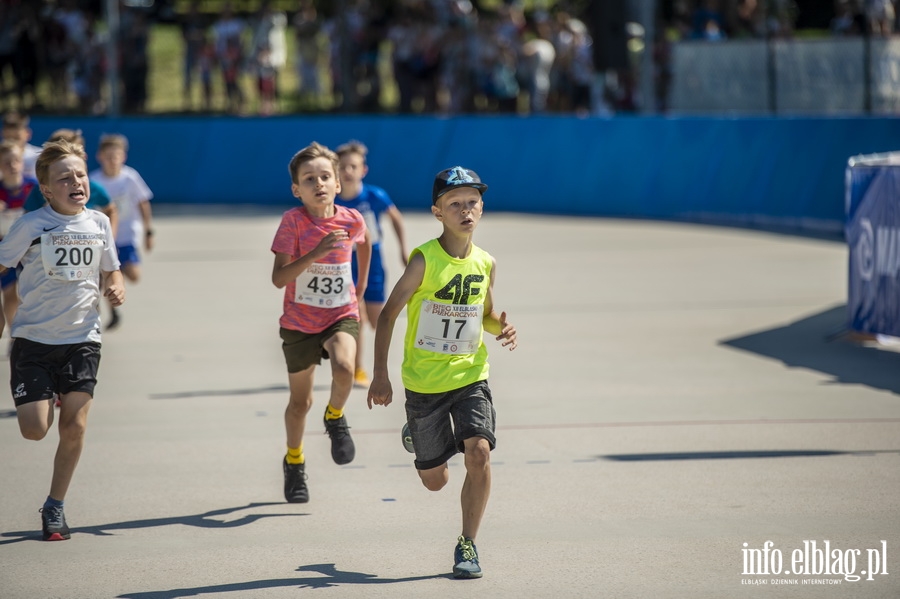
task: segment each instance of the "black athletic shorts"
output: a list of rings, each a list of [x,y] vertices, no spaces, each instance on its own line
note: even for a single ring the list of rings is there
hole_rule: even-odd
[[[17,337],[13,342],[10,356],[11,372],[10,384],[13,397],[16,406],[38,401],[49,399],[56,393],[62,395],[72,392],[85,392],[92,396],[96,384],[100,358],[100,343],[91,342],[63,345],[48,345]]]

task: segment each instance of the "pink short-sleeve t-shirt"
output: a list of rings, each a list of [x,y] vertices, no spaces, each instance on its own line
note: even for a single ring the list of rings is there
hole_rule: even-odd
[[[295,260],[312,251],[329,232],[338,229],[345,229],[350,235],[346,247],[334,250],[323,257],[286,286],[283,301],[283,313],[279,321],[281,327],[312,334],[319,333],[340,320],[350,318],[359,319],[356,291],[352,281],[350,266],[353,246],[357,243],[364,243],[366,230],[363,218],[357,211],[335,205],[335,215],[329,218],[315,218],[302,205],[284,213],[271,248],[271,252],[287,254]]]

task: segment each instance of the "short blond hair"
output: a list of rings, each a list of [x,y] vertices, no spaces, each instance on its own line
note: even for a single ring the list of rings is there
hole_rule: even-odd
[[[9,140],[5,140],[0,143],[0,156],[15,152],[21,157],[23,156],[23,150],[19,144],[13,141]]]
[[[49,142],[61,140],[63,139],[72,143],[84,146],[85,144],[85,140],[81,130],[80,129],[76,130],[67,128],[61,128],[53,132],[48,139]]]
[[[359,154],[365,162],[367,156],[368,150],[366,146],[361,142],[357,140],[351,140],[337,147],[335,151],[338,156],[342,157],[349,154]]]
[[[100,137],[98,148],[98,153],[108,148],[119,148],[126,152],[128,151],[128,140],[123,134],[105,134]]]
[[[41,185],[45,185],[49,184],[49,169],[52,164],[69,156],[76,156],[86,162],[87,157],[83,146],[62,139],[60,140],[46,143],[36,161],[35,169],[38,181]]]
[[[335,176],[339,179],[339,175],[340,165],[338,155],[333,151],[325,146],[313,141],[312,143],[295,154],[292,158],[289,164],[289,171],[291,178],[293,184],[299,183],[298,172],[301,165],[314,159],[322,157],[326,158],[331,162]]]

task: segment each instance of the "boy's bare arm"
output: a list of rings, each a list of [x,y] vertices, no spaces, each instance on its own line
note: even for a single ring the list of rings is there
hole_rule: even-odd
[[[374,358],[373,379],[368,393],[367,400],[370,410],[373,405],[389,405],[392,400],[392,390],[387,365],[389,351],[395,323],[397,318],[409,300],[423,282],[425,268],[425,258],[420,254],[416,254],[410,261],[405,270],[393,289],[379,316],[376,329],[374,345]]]
[[[275,254],[272,276],[273,284],[278,288],[282,288],[295,279],[318,259],[326,255],[335,249],[342,248],[344,243],[349,243],[349,236],[346,230],[341,229],[329,232],[312,251],[305,254],[295,260],[290,255],[282,253]]]
[[[368,276],[370,268],[372,249],[371,239],[368,229],[365,236],[365,242],[356,246],[358,271],[356,290],[357,298],[363,298],[367,286]]]
[[[145,247],[147,251],[151,251],[153,247],[152,210],[150,206],[150,202],[148,200],[144,200],[139,204],[144,226],[145,238]]]
[[[504,348],[508,346],[511,351],[517,348],[517,332],[514,326],[507,321],[507,315],[505,311],[498,315],[494,308],[493,291],[493,287],[496,271],[496,262],[494,262],[489,279],[489,284],[486,296],[485,305],[485,315],[482,322],[482,325],[485,331],[495,336]]]
[[[408,262],[409,254],[407,250],[406,244],[404,224],[402,216],[399,210],[395,205],[385,211],[390,219],[397,238],[401,254],[401,261],[405,266]]]
[[[103,296],[107,298],[112,306],[119,306],[123,304],[125,300],[125,294],[124,279],[120,270],[102,272]]]

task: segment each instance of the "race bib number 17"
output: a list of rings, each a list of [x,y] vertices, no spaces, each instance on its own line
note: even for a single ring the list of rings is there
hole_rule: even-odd
[[[41,256],[43,265],[48,276],[54,279],[66,281],[78,281],[90,279],[95,276],[100,262],[105,240],[105,233],[44,233],[41,237]]]
[[[483,305],[445,304],[425,300],[422,304],[417,331],[417,347],[423,350],[447,354],[472,354],[476,352],[480,344],[482,327]]]
[[[352,285],[351,266],[350,262],[337,264],[331,264],[315,263],[297,277],[296,282],[294,302],[301,304],[325,308],[334,308],[351,304],[351,291]]]

